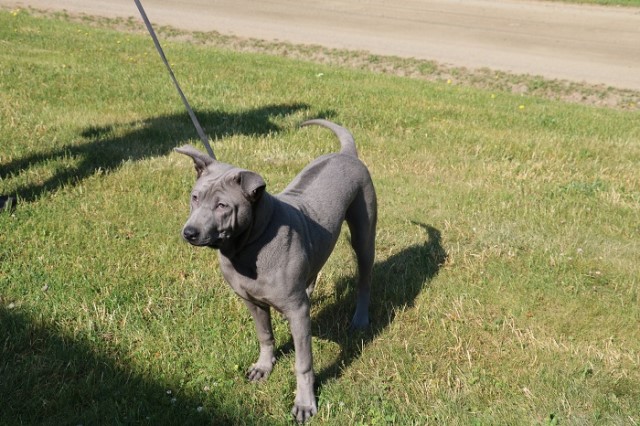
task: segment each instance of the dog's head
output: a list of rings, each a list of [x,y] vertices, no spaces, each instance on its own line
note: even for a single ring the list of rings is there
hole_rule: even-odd
[[[174,149],[192,158],[196,169],[197,179],[191,194],[191,210],[190,215],[182,231],[183,237],[191,244],[197,246],[206,246],[217,249],[232,249],[235,243],[249,232],[254,219],[254,206],[263,195],[266,185],[261,176],[256,173],[219,162],[189,145]]]

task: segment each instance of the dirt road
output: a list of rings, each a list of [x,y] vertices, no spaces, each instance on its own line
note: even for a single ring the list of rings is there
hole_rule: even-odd
[[[640,90],[640,9],[608,7],[584,6],[528,0],[405,0],[394,2],[387,0],[142,0],[152,22],[190,30],[217,31],[224,34],[350,49],[365,50],[377,54],[428,59],[451,65],[473,68],[485,67],[497,70],[613,86],[618,88]],[[0,0],[0,5],[8,7],[26,7],[112,17],[139,16],[133,0]]]

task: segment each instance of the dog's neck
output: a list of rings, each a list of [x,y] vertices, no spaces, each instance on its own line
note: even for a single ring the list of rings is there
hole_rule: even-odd
[[[274,207],[274,197],[265,191],[257,202],[253,206],[253,220],[251,226],[244,232],[234,239],[228,247],[224,247],[220,249],[220,253],[229,259],[232,259],[246,247],[258,239],[264,232],[272,218]]]
[[[274,210],[274,198],[269,193],[265,191],[257,202],[253,205],[253,214],[254,220],[252,226],[248,232],[249,234],[245,243],[245,245],[250,244],[260,237],[264,232],[271,220]],[[261,213],[257,214],[258,210]]]

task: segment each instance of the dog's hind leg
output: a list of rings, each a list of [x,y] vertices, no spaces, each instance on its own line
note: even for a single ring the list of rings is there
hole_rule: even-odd
[[[354,250],[358,266],[358,280],[356,309],[351,324],[351,329],[361,329],[369,326],[369,314],[370,292],[375,255],[375,239],[377,216],[375,193],[372,186],[369,193],[368,188],[357,196],[347,211],[346,218],[351,234],[351,244]]]

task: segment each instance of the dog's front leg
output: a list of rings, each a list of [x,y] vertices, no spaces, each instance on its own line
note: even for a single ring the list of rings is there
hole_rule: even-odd
[[[270,308],[267,306],[259,306],[245,299],[245,303],[251,313],[254,320],[257,334],[260,346],[260,353],[257,362],[251,366],[247,373],[247,378],[251,381],[256,381],[267,378],[271,371],[275,362],[274,350],[275,346],[275,341],[272,328]]]
[[[307,302],[297,310],[286,315],[289,321],[295,349],[295,368],[297,388],[292,413],[298,422],[305,422],[317,413],[317,405],[314,390],[314,379],[312,353],[312,344],[310,310],[310,304],[307,299]]]

